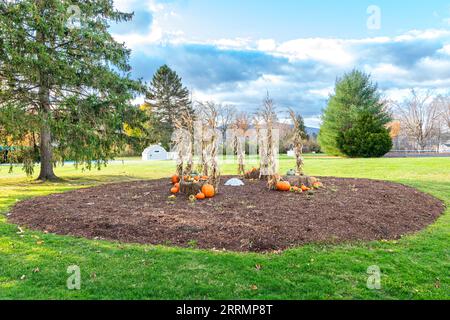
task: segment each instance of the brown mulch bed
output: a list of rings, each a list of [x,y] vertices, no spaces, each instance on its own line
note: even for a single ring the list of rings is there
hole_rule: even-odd
[[[338,242],[360,240],[398,239],[403,235],[419,231],[435,221],[444,211],[444,204],[435,198],[406,186],[388,182],[360,179],[321,178],[325,188],[316,191],[312,194],[268,191],[263,181],[245,181],[245,187],[221,187],[221,193],[214,198],[192,203],[180,194],[174,202],[168,200],[170,186],[168,179],[111,184],[35,198],[17,203],[9,214],[9,221],[23,226],[52,233],[135,243],[178,245],[183,247],[195,245],[200,248],[221,249],[258,252],[279,250],[312,242]],[[221,177],[223,182],[230,177]]]

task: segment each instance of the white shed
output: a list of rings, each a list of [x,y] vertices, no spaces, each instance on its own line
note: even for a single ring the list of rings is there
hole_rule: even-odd
[[[142,159],[143,161],[156,160],[168,160],[169,158],[168,152],[161,146],[159,145],[152,145],[144,150],[142,154]]]
[[[450,141],[446,142],[448,143],[444,143],[439,146],[439,152],[442,153],[450,153]]]

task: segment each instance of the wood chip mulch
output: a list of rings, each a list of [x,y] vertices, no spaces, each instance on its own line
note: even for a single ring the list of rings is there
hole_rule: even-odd
[[[444,205],[440,200],[409,187],[389,182],[362,179],[320,178],[325,187],[310,194],[271,191],[267,190],[265,182],[245,180],[245,187],[229,187],[222,184],[230,177],[223,177],[220,193],[214,198],[192,203],[180,194],[173,202],[168,199],[170,186],[169,179],[110,184],[25,200],[16,204],[9,213],[9,221],[18,225],[57,234],[135,243],[172,245],[184,247],[192,246],[203,248],[222,250],[264,252],[284,249],[313,242],[333,243],[360,240],[398,239],[403,235],[414,233],[433,223],[444,212]]]

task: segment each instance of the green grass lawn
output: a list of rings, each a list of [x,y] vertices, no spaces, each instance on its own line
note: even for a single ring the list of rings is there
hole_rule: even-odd
[[[383,241],[334,245],[308,245],[276,254],[247,254],[144,245],[137,245],[87,240],[28,231],[20,233],[17,226],[7,223],[5,214],[16,201],[31,197],[70,190],[106,182],[159,178],[173,173],[173,164],[166,162],[144,163],[127,161],[112,164],[100,171],[81,172],[68,165],[57,169],[57,173],[66,182],[41,184],[26,178],[18,167],[9,175],[7,167],[0,167],[0,299],[7,299],[450,299],[450,209],[437,222],[418,234],[407,236],[398,241]],[[325,176],[357,177],[390,180],[412,186],[443,200],[448,208],[450,204],[450,158],[366,159],[343,159],[311,156],[306,159],[306,170],[310,175]],[[81,270],[81,290],[67,290],[67,267],[71,265],[78,265]],[[382,271],[380,291],[367,289],[367,267],[378,265]],[[282,172],[294,166],[294,160],[283,157],[280,164]],[[222,167],[224,173],[234,173],[234,166],[227,164]]]

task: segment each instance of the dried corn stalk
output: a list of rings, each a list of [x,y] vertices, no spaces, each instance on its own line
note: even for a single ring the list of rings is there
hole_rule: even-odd
[[[276,151],[277,146],[275,142],[274,135],[274,123],[276,119],[275,107],[272,99],[268,96],[264,99],[262,108],[260,112],[260,115],[264,122],[265,127],[261,135],[262,139],[262,143],[263,149],[262,155],[264,159],[261,159],[261,174],[267,176],[268,184],[269,189],[275,189],[276,185],[279,181],[279,177],[277,174],[276,158],[277,150]]]
[[[259,168],[260,168],[259,172],[260,176],[259,177],[260,179],[267,175],[268,167],[267,169],[266,156],[265,158],[266,152],[266,146],[265,137],[262,133],[262,129],[261,122],[259,118],[259,115],[256,115],[253,121],[256,132],[256,140],[258,148],[259,164]]]
[[[294,129],[293,141],[295,157],[296,157],[296,174],[298,175],[302,175],[304,174],[303,169],[304,165],[302,152],[303,146],[303,141],[302,137],[304,133],[302,131],[300,121],[300,116],[297,114],[291,109],[289,109],[289,114],[294,126],[293,131]]]
[[[186,112],[182,115],[182,119],[186,132],[187,137],[185,137],[186,149],[186,166],[184,172],[187,175],[191,175],[193,170],[193,151],[194,153],[193,146],[194,123],[194,119],[191,114]]]
[[[172,138],[173,144],[174,142],[173,150],[177,153],[176,166],[176,173],[179,177],[183,177],[184,175],[184,163],[185,149],[184,132],[183,128],[182,123],[179,119],[174,119],[174,125],[176,130],[174,132]]]
[[[248,115],[245,113],[240,113],[236,118],[233,127],[233,139],[234,151],[236,152],[238,165],[238,175],[245,175],[245,136],[247,129],[248,131],[249,123]]]
[[[217,105],[211,102],[201,103],[198,105],[201,109],[201,116],[204,122],[204,126],[202,131],[201,144],[202,142],[201,161],[202,173],[209,177],[209,183],[214,186],[216,194],[219,192],[220,180],[220,175],[218,159],[219,147],[219,142],[220,132],[217,127],[218,109]]]

